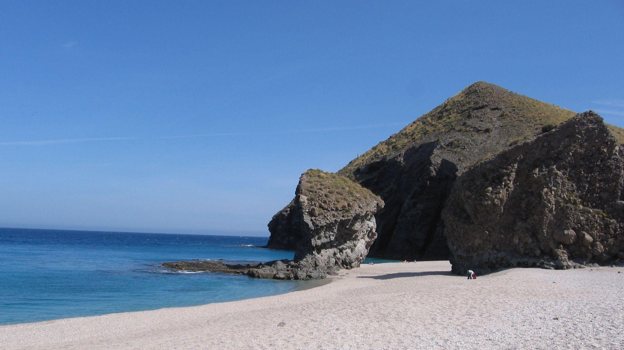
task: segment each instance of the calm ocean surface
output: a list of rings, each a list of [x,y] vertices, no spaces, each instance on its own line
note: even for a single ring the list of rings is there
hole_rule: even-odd
[[[56,230],[9,229],[0,228],[0,325],[41,321],[63,318],[196,305],[280,294],[298,289],[308,282],[253,279],[249,277],[207,273],[177,273],[155,266],[166,261],[197,259],[218,259],[248,261],[267,261],[286,258],[292,259],[294,253],[255,248],[266,244],[268,238],[256,237],[210,236],[190,235],[66,231]]]

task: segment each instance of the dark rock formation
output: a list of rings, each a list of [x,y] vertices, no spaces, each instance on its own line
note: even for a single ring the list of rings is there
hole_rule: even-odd
[[[176,262],[164,263],[160,266],[176,270],[187,271],[204,271],[235,274],[247,274],[251,268],[260,265],[258,264],[237,264],[229,263],[223,260],[194,260],[190,261],[182,261]]]
[[[290,280],[301,280],[322,279],[329,275],[335,274],[339,269],[334,266],[323,266],[320,268],[312,268],[309,266],[296,262],[288,260],[281,260],[268,263],[263,263],[250,270],[247,274],[252,277],[261,278],[266,278]]]
[[[352,162],[338,173],[348,175],[383,199],[386,205],[377,215],[379,237],[371,249],[370,256],[404,260],[429,260],[448,259],[449,252],[444,235],[444,224],[441,218],[441,213],[454,182],[467,167],[507,148],[510,143],[530,138],[541,132],[543,125],[557,124],[573,116],[573,112],[519,95],[491,84],[480,82],[472,85],[391,137]]]
[[[376,214],[378,238],[370,249],[369,256],[403,260],[427,260],[448,259],[450,255],[444,236],[444,223],[441,219],[441,213],[454,182],[469,167],[501,152],[511,146],[531,139],[573,117],[577,113],[523,96],[485,82],[477,82],[407,126],[399,132],[352,161],[338,173],[357,182],[383,199],[385,207]],[[269,226],[271,237],[268,248],[295,250],[301,236],[299,216],[288,214],[295,205],[294,201],[273,218]],[[624,142],[624,130],[610,126],[615,135],[620,137],[619,143]]]
[[[358,175],[366,174],[371,176],[358,176],[361,185],[385,198],[386,205],[377,215],[379,237],[374,246],[377,252],[385,252],[384,257],[398,259],[422,259],[426,256],[432,260],[448,258],[449,253],[443,234],[444,228],[440,219],[445,201],[449,194],[458,170],[455,163],[441,157],[439,142],[430,142],[409,149],[397,157],[382,160],[371,164],[363,170],[358,172]]]
[[[366,257],[370,247],[377,236],[375,214],[383,205],[383,201],[371,192],[345,177],[316,170],[309,170],[301,176],[294,200],[279,213],[275,215],[269,226],[274,237],[284,237],[291,235],[298,237],[294,261],[283,260],[256,264],[231,264],[221,261],[199,261],[162,264],[165,267],[186,270],[245,274],[253,277],[283,279],[295,279],[302,280],[323,278],[340,269],[350,269],[359,266]]]
[[[480,274],[506,267],[525,266],[541,266],[568,269],[576,263],[596,262],[600,263],[617,258],[619,252],[624,250],[624,178],[621,148],[600,117],[592,112],[587,112],[534,139],[511,148],[491,159],[476,165],[462,175],[456,182],[443,213],[446,226],[445,233],[452,255],[453,271],[462,275],[468,268]]]
[[[283,209],[274,216],[268,225],[271,235],[266,247],[271,249],[284,250],[295,250],[298,242],[302,239],[302,233],[300,229],[302,223],[300,222],[301,216],[292,214],[290,210],[295,210],[296,203],[295,198]]]

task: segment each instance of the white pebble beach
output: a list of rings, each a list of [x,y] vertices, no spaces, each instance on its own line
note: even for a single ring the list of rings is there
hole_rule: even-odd
[[[318,287],[276,296],[183,308],[175,308],[68,319],[0,327],[0,347],[5,350],[16,349],[440,349],[624,349],[624,267],[605,267],[560,271],[540,269],[510,269],[469,280],[465,277],[451,275],[449,261],[364,265],[331,278],[331,282]]]

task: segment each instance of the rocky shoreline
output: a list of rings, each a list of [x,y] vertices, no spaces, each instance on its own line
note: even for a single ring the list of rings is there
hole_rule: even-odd
[[[510,267],[536,267],[568,269],[585,265],[618,263],[624,259],[624,154],[621,143],[601,117],[592,111],[580,114],[522,96],[488,83],[479,82],[472,85],[352,162],[336,174],[311,169],[302,174],[293,200],[273,217],[268,226],[271,233],[267,248],[295,251],[294,259],[247,265],[209,262],[176,263],[166,266],[172,268],[242,274],[254,277],[282,279],[321,279],[340,270],[358,267],[367,255],[400,260],[451,260],[453,273],[464,274],[469,270],[482,274]]]
[[[294,260],[282,260],[253,264],[234,264],[221,261],[198,261],[166,263],[163,267],[181,270],[204,271],[247,275],[251,277],[290,280],[299,280],[322,279],[342,269],[351,269],[359,266],[366,256],[377,235],[375,213],[383,207],[383,201],[368,190],[342,176],[312,169],[305,172],[300,179],[295,198],[288,206],[274,216],[270,224],[299,237],[295,251]]]
[[[242,275],[246,275],[250,277],[285,280],[303,280],[322,279],[330,275],[336,274],[337,269],[331,268],[319,269],[311,270],[302,265],[291,260],[286,259],[260,263],[240,264],[232,263],[222,260],[211,261],[201,260],[195,260],[164,263],[159,266],[175,270],[199,272],[209,272]]]
[[[621,134],[616,127],[606,125],[600,116],[591,111],[580,114],[520,95],[485,82],[477,82],[351,162],[337,173],[379,196],[386,204],[374,214],[379,234],[370,247],[370,256],[400,260],[452,260],[454,273],[463,274],[469,269],[482,274],[508,267],[539,267],[565,269],[586,265],[616,263],[624,258],[624,165]],[[276,215],[268,225],[271,235],[267,248],[294,249],[310,239],[299,230],[301,217],[292,213],[300,211],[297,198]]]

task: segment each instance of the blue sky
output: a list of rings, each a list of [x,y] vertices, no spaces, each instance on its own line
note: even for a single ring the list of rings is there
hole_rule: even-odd
[[[0,1],[0,227],[19,227],[190,233],[220,232],[267,235],[266,222],[292,199],[299,175],[310,167],[336,172],[354,158],[472,83],[482,80],[576,111],[597,110],[608,122],[624,128],[624,1],[444,1],[436,2],[396,1]]]

